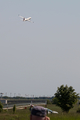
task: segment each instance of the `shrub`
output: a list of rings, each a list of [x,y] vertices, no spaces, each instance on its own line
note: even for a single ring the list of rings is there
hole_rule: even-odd
[[[3,106],[1,102],[0,103],[0,112],[4,111],[3,110]]]
[[[14,105],[13,108],[13,113],[17,112],[16,111],[16,105]]]
[[[51,101],[49,100],[47,100],[47,104],[51,104]]]
[[[3,112],[7,112],[9,110],[5,109],[4,108]]]
[[[77,113],[80,113],[80,106],[77,111]]]

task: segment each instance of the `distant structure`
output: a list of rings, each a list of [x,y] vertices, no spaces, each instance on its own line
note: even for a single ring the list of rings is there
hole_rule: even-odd
[[[3,93],[0,93],[0,97],[2,100],[2,97]]]

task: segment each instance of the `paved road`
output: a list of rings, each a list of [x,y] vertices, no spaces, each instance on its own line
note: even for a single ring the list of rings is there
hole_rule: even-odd
[[[31,103],[30,104],[28,103],[18,103],[20,104],[16,104],[15,103],[17,109],[24,109],[25,107],[29,107]],[[14,104],[10,104],[12,105],[5,105],[4,104],[3,109],[12,109],[14,105]],[[33,103],[33,105],[45,105],[45,103]]]

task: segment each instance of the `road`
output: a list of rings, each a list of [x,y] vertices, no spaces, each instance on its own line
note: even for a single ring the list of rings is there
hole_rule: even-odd
[[[18,103],[20,104],[15,104],[16,105],[16,109],[25,109],[25,107],[29,107],[31,104],[32,103],[28,104],[30,103],[20,103],[22,104]],[[7,104],[3,106],[3,109],[12,109],[14,105],[14,104],[10,104],[10,105]],[[45,105],[45,103],[35,103],[32,105]]]

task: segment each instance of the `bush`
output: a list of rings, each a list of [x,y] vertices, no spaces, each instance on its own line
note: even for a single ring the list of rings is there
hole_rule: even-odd
[[[0,112],[2,112],[2,109],[0,107]]]
[[[16,105],[14,105],[13,108],[13,113],[17,112],[16,111]]]
[[[51,101],[49,100],[47,100],[47,104],[51,104]]]
[[[80,106],[77,111],[77,113],[80,113]]]
[[[0,112],[4,111],[3,110],[3,106],[1,102],[0,103]]]
[[[9,110],[5,109],[4,108],[3,112],[7,112]]]

